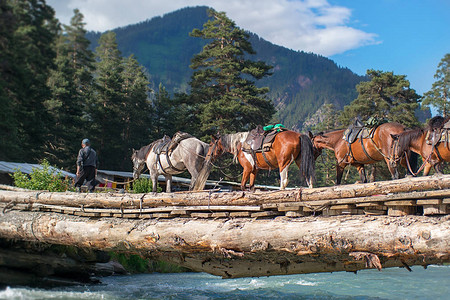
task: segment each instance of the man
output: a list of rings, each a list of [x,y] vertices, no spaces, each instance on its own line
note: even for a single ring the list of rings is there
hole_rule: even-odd
[[[77,177],[75,185],[77,192],[81,192],[81,187],[85,180],[87,184],[89,192],[93,192],[96,185],[96,181],[95,177],[97,173],[98,163],[98,158],[96,152],[91,148],[89,139],[83,139],[81,146],[82,147],[79,151],[77,159],[77,171],[76,173]]]

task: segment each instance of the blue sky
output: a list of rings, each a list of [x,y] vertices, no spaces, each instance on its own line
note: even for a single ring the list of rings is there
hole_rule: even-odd
[[[364,75],[368,69],[391,71],[398,75],[406,75],[412,86],[420,95],[431,88],[438,64],[445,54],[450,52],[450,0],[444,0],[219,0],[172,0],[168,1],[152,0],[47,0],[48,4],[55,8],[57,18],[64,24],[68,24],[75,8],[79,8],[85,17],[86,26],[88,30],[102,31],[140,22],[188,6],[207,5],[218,11],[224,11],[240,27],[255,33],[272,43],[296,50],[316,53],[330,58],[342,67],[346,67],[358,74]]]
[[[450,53],[450,1],[445,0],[377,0],[371,1],[332,0],[328,2],[352,8],[352,19],[349,25],[377,35],[376,39],[378,43],[349,50],[343,53],[330,56],[338,65],[344,66],[359,74],[364,74],[367,69],[373,69],[387,71],[392,71],[396,74],[407,75],[412,87],[420,94],[428,91],[435,80],[433,77],[440,61],[446,53]]]

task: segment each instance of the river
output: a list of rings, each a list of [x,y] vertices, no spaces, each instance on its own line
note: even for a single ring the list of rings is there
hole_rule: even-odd
[[[0,292],[0,299],[194,299],[198,300],[215,299],[360,299],[450,299],[450,266],[430,266],[426,269],[415,266],[410,273],[405,268],[395,268],[385,269],[380,272],[376,270],[366,270],[360,271],[356,274],[343,272],[310,274],[254,278],[224,279],[204,273],[152,274],[107,277],[102,279],[102,284],[77,286],[50,289],[12,288],[8,287]]]

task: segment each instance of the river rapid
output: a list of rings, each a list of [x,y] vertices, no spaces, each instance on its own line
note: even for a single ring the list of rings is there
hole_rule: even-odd
[[[201,300],[212,299],[360,299],[450,299],[450,266],[430,266],[426,269],[415,266],[410,273],[405,268],[393,268],[385,269],[380,272],[376,270],[361,270],[357,274],[344,272],[310,274],[253,278],[224,279],[204,273],[146,274],[123,276],[113,276],[100,279],[102,284],[76,286],[48,289],[37,289],[14,287],[8,287],[0,292],[0,299],[197,299]]]

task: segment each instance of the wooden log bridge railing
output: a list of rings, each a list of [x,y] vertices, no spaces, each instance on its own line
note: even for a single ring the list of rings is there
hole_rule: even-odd
[[[198,271],[203,271],[226,277],[261,276],[284,274],[339,271],[355,271],[366,268],[376,268],[400,266],[439,264],[450,262],[450,219],[448,215],[450,200],[450,175],[410,178],[400,180],[309,189],[299,189],[271,192],[236,192],[224,193],[212,191],[149,194],[65,193],[53,193],[42,191],[20,191],[6,190],[0,191],[0,238],[78,246],[84,248],[133,252],[147,257],[168,260]]]

